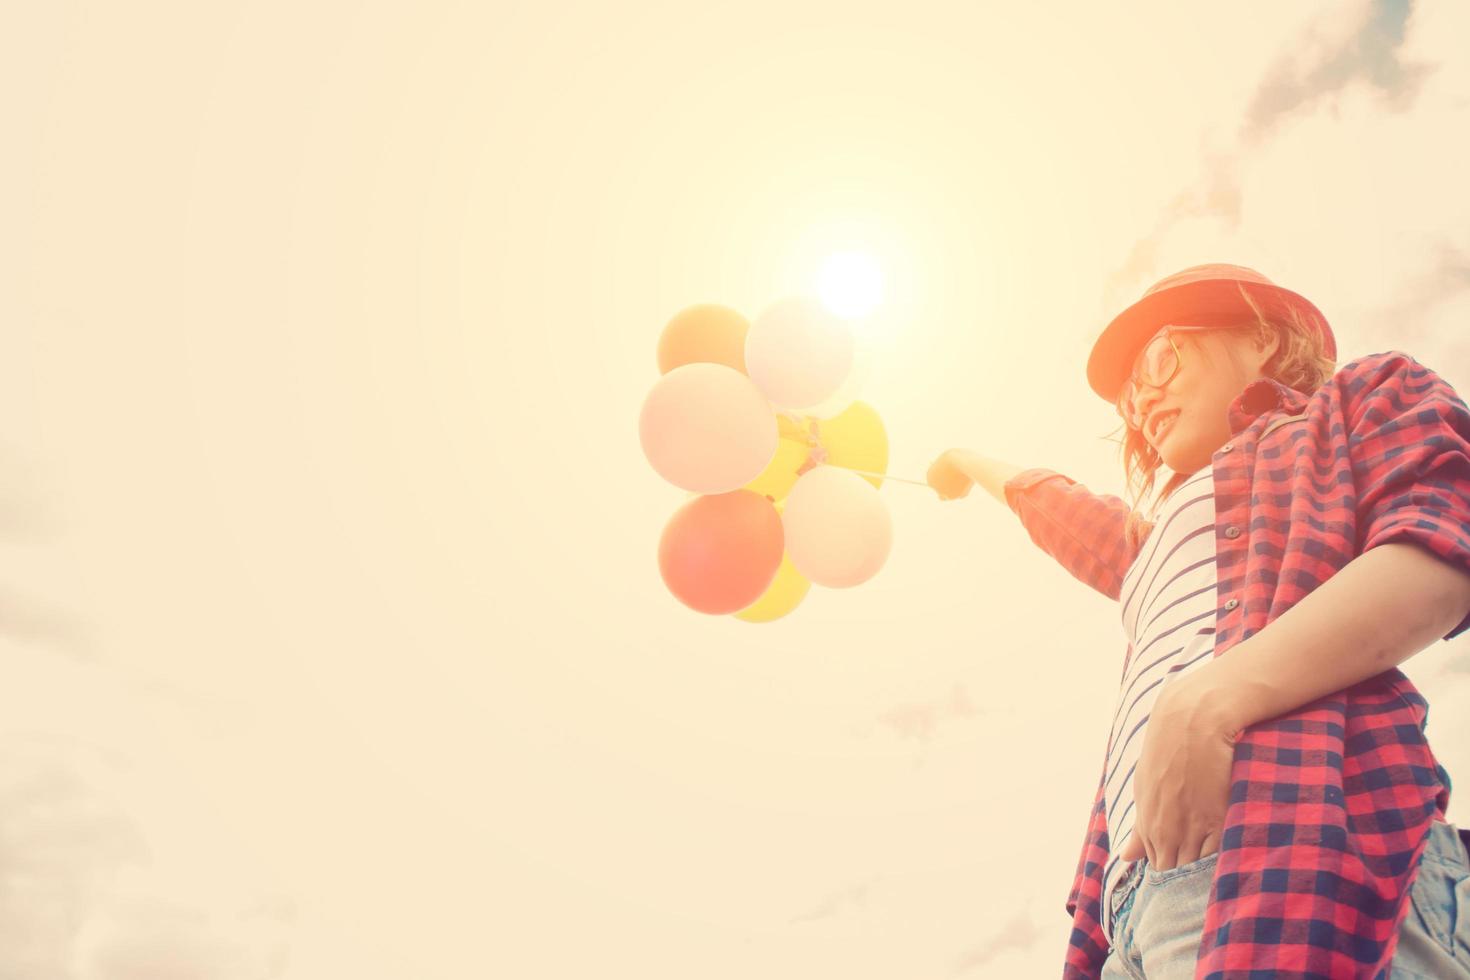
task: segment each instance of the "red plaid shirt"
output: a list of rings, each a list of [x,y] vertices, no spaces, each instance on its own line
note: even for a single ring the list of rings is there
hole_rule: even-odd
[[[1432,819],[1443,819],[1450,793],[1450,777],[1436,761],[1424,734],[1429,704],[1397,668],[1245,730],[1235,750],[1230,797],[1197,959],[1196,980],[1253,977],[1386,978],[1411,885]],[[1261,630],[1359,554],[1387,542],[1411,542],[1470,571],[1470,410],[1445,380],[1403,352],[1388,352],[1354,360],[1310,396],[1268,379],[1250,384],[1228,408],[1232,439],[1213,455],[1218,589],[1215,656]],[[1060,473],[1031,468],[1006,483],[1006,498],[1034,541],[1080,580],[1115,600],[1137,550],[1126,547],[1123,529],[1129,506],[1117,496],[1096,495]],[[1101,779],[1067,909],[1074,922],[1063,978],[1097,978],[1109,950],[1101,925],[1102,878],[1109,851]],[[1469,616],[1444,639],[1470,628]]]

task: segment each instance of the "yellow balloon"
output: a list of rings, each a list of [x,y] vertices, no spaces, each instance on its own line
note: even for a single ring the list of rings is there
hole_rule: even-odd
[[[777,574],[764,594],[754,604],[734,614],[735,618],[752,623],[762,623],[774,621],[793,611],[804,600],[812,583],[798,572],[787,556],[783,555]]]
[[[814,436],[827,453],[827,462],[836,466],[885,474],[888,463],[889,449],[885,428],[876,410],[865,402],[855,400],[849,408],[831,419],[812,420],[810,424]],[[882,487],[881,477],[863,476],[876,488]]]
[[[767,589],[755,603],[733,614],[735,618],[752,623],[761,623],[773,621],[786,615],[797,607],[803,600],[810,588],[810,581],[801,574],[784,553],[776,575]],[[778,515],[784,513],[784,503],[774,504]]]
[[[805,441],[783,437],[778,440],[776,453],[764,471],[744,487],[777,502],[782,501],[790,492],[798,478],[797,469],[808,459],[810,448]]]
[[[779,437],[794,439],[798,441],[810,441],[811,418],[778,412],[776,416]]]
[[[773,621],[787,615],[801,603],[810,589],[810,580],[801,575],[785,554],[774,579],[761,598],[745,609],[733,614],[737,618],[749,623],[761,623]],[[779,515],[784,513],[784,503],[774,505]]]

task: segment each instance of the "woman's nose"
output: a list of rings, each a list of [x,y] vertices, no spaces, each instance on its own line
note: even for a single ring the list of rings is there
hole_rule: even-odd
[[[1159,389],[1148,386],[1139,386],[1133,397],[1133,404],[1136,417],[1141,425],[1142,420],[1146,418],[1163,394]]]

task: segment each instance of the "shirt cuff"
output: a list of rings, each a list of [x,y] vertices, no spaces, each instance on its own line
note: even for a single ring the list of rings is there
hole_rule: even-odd
[[[1054,478],[1069,479],[1063,475],[1052,470],[1043,468],[1031,468],[1018,473],[1003,484],[1003,491],[1008,505],[1015,511],[1017,505],[1015,498],[1038,484]]]

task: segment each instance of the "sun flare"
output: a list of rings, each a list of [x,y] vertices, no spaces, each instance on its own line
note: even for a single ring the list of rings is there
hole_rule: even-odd
[[[834,313],[845,318],[863,317],[873,312],[883,300],[884,280],[882,269],[872,256],[865,253],[848,251],[833,254],[823,263],[817,279],[817,290],[822,303]]]

